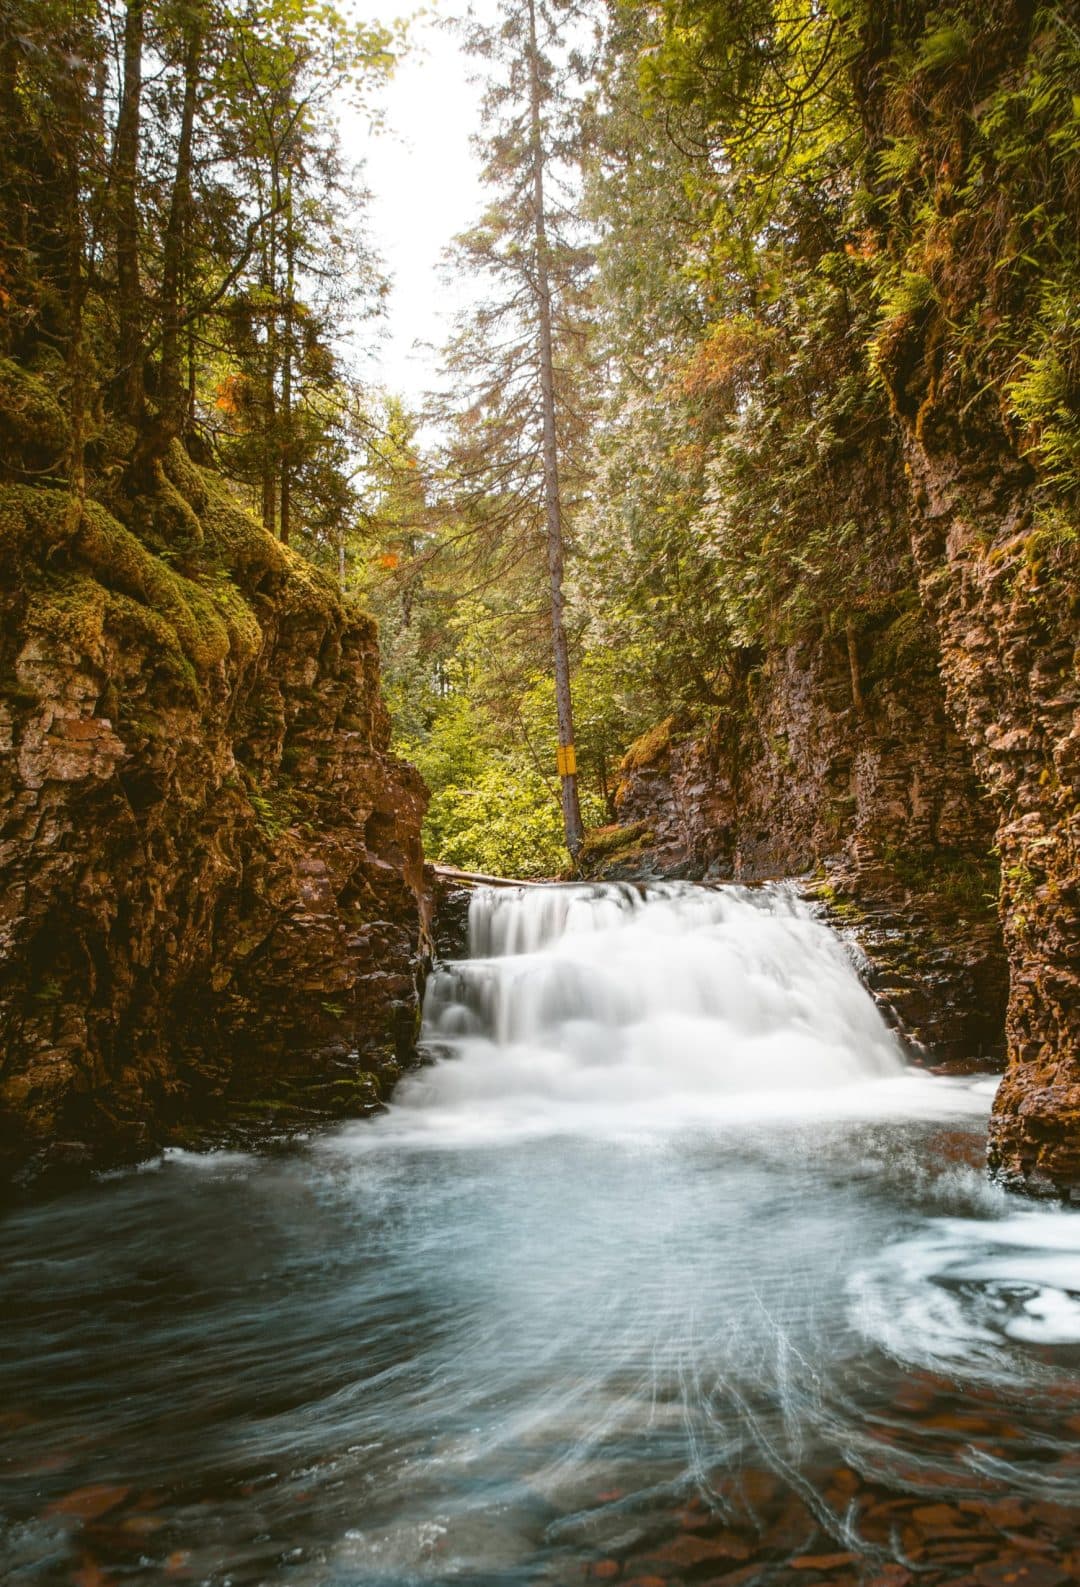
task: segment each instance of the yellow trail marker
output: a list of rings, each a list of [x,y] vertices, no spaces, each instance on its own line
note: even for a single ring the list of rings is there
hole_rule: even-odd
[[[557,746],[557,770],[560,776],[570,776],[576,774],[577,768],[575,746],[572,744],[564,746]]]

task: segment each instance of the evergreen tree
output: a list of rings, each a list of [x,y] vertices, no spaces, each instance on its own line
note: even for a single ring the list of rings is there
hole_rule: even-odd
[[[564,554],[570,528],[586,486],[591,387],[591,328],[586,304],[593,255],[580,220],[575,178],[579,131],[572,87],[579,64],[564,39],[575,18],[539,0],[514,0],[495,29],[472,28],[468,43],[491,71],[485,103],[485,179],[495,194],[479,226],[458,239],[456,263],[485,280],[483,300],[462,325],[448,353],[455,384],[451,470],[466,488],[458,504],[489,570],[524,569],[524,581],[536,590],[531,610],[547,612],[558,738],[558,768],[567,846],[575,856],[584,841],[577,778],[564,591]],[[542,544],[547,594],[541,597],[533,576]]]
[[[86,471],[100,460],[111,420],[130,430],[124,468],[129,493],[152,487],[160,461],[179,435],[203,456],[212,451],[237,482],[251,487],[266,523],[289,539],[299,504],[306,538],[345,497],[350,464],[345,417],[353,399],[334,349],[355,311],[377,304],[380,284],[358,233],[364,194],[342,158],[334,107],[346,94],[361,105],[391,64],[388,30],[349,23],[332,7],[309,0],[122,0],[56,5],[50,0],[6,0],[0,14],[0,125],[5,177],[0,204],[0,349],[30,368],[63,366],[55,391],[65,413],[67,445],[34,462],[65,474],[77,497],[85,490]]]

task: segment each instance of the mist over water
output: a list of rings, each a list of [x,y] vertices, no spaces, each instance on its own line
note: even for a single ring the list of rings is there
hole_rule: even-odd
[[[70,1581],[73,1559],[124,1565],[124,1580],[160,1580],[170,1558],[182,1581],[321,1584],[578,1582],[600,1557],[633,1575],[683,1581],[665,1540],[688,1503],[731,1531],[730,1557],[762,1583],[792,1580],[786,1559],[811,1541],[880,1561],[900,1557],[874,1520],[883,1494],[980,1503],[1000,1492],[1036,1504],[1077,1505],[1080,1481],[1068,1420],[1080,1413],[1080,1218],[1068,1211],[1029,1208],[987,1183],[980,1162],[993,1081],[945,1079],[912,1067],[859,981],[845,945],[790,890],[667,886],[494,889],[473,899],[470,958],[432,976],[422,1035],[433,1061],[407,1078],[387,1113],[271,1155],[171,1153],[149,1169],[9,1216],[2,1226],[0,1396],[19,1449],[9,1468],[0,1564],[16,1581]],[[122,1495],[97,1518],[73,1495],[96,1484]]]

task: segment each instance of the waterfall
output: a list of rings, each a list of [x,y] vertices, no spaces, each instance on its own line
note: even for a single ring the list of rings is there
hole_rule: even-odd
[[[605,1118],[619,1123],[736,1119],[754,1113],[820,1107],[822,1094],[900,1077],[905,1067],[900,1047],[860,981],[845,945],[788,886],[704,888],[680,882],[641,887],[613,884],[479,890],[471,900],[469,958],[442,966],[430,979],[422,1039],[442,1060],[405,1084],[397,1095],[401,1109],[445,1126],[482,1116],[502,1127],[593,1127]]]

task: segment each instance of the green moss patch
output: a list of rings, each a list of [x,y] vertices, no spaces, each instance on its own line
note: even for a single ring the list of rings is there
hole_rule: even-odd
[[[83,573],[71,573],[65,576],[43,582],[32,590],[27,605],[25,622],[27,633],[46,639],[51,651],[71,653],[97,661],[101,660],[108,594],[96,580]]]
[[[640,736],[630,745],[620,764],[621,771],[627,773],[649,767],[657,767],[665,762],[670,752],[674,719],[672,715]]]
[[[587,830],[580,858],[583,864],[614,855],[633,848],[640,848],[654,836],[646,820],[627,825],[613,824]]]
[[[80,515],[78,501],[67,492],[57,489],[14,484],[0,485],[0,562],[13,562],[25,557],[39,561],[64,541],[72,538],[79,527]]]
[[[8,358],[0,358],[0,452],[17,467],[27,464],[39,466],[43,462],[59,463],[69,445],[70,431],[64,412],[48,384],[41,378],[27,371]]]

